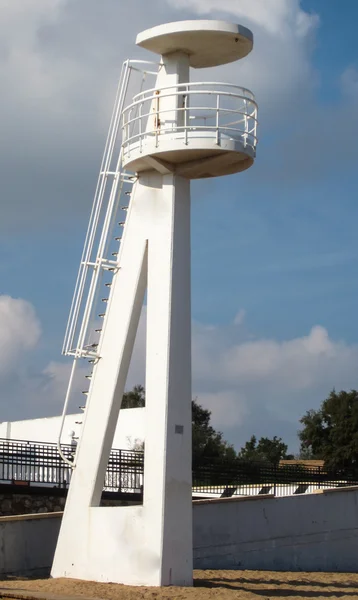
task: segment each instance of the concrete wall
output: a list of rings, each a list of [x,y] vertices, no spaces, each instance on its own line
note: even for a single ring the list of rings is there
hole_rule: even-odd
[[[193,506],[194,569],[240,569],[298,571],[356,572],[358,549],[358,487],[347,489],[338,489],[310,495],[281,498],[264,497],[201,501],[194,501]],[[29,575],[45,574],[50,570],[58,535],[62,513],[52,513],[45,515],[28,515],[20,517],[0,517],[0,574]],[[138,510],[133,507],[129,510]]]
[[[62,513],[52,513],[44,515],[31,515],[11,517],[0,517],[0,576],[8,575],[23,576],[40,576],[49,574],[53,558],[61,521]]]
[[[263,497],[194,502],[194,567],[200,569],[242,569],[303,571],[356,572],[358,568],[358,487],[346,489],[341,488],[314,494],[281,498]]]
[[[28,440],[38,442],[56,442],[57,440],[60,427],[60,417],[53,417],[49,418],[31,419],[26,420],[0,423],[0,438],[18,440]],[[119,418],[113,442],[113,448],[124,449],[130,449],[139,441],[143,441],[145,436],[145,408],[136,408],[132,409],[125,409],[120,412]],[[84,417],[84,413],[67,415],[63,431],[62,442],[66,444],[70,444],[73,436],[79,437]]]

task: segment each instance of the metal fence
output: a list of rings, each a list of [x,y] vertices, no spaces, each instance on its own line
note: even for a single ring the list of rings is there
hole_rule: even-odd
[[[330,471],[322,467],[308,467],[299,464],[291,465],[281,465],[262,462],[235,460],[231,464],[215,459],[203,459],[193,464],[193,497],[226,497],[270,494],[277,496],[311,493],[317,490],[358,485],[358,472]]]
[[[205,458],[193,462],[193,497],[225,497],[270,494],[277,496],[310,493],[318,489],[358,485],[358,472],[329,471],[321,467],[306,467],[302,465],[276,465],[265,462],[235,460],[230,463],[217,459]],[[13,483],[46,487],[67,488],[70,482],[72,471],[70,467],[62,461],[55,444],[0,439],[0,483]],[[143,489],[144,463],[144,452],[113,449],[110,454],[103,487],[104,491],[141,493]],[[76,449],[74,445],[61,445],[66,458],[73,459]]]
[[[29,442],[18,440],[8,440],[0,439],[0,483],[7,483],[30,484],[45,487],[68,487],[71,478],[72,470],[60,457],[55,444]],[[104,491],[141,492],[143,484],[143,454],[139,452],[123,450],[111,450],[104,482]],[[69,460],[73,459],[77,446],[62,445],[63,453]]]

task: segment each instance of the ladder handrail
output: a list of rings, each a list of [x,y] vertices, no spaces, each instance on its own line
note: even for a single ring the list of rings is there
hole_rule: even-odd
[[[149,70],[141,68],[134,65],[158,64],[147,61],[127,61],[123,63],[108,135],[106,141],[96,188],[79,269],[65,334],[64,344],[62,350],[63,354],[73,354],[74,358],[63,408],[57,442],[57,448],[62,460],[72,468],[75,468],[75,457],[72,463],[62,451],[61,439],[79,357],[91,357],[95,360],[99,358],[97,353],[86,349],[86,339],[89,334],[89,327],[93,316],[100,287],[99,282],[105,267],[112,269],[118,267],[118,260],[112,261],[107,259],[114,225],[114,218],[117,213],[120,202],[124,184],[132,184],[136,178],[122,169],[122,143],[114,166],[112,165],[128,89],[131,71],[139,71],[143,74],[140,89],[142,93],[144,81],[147,74],[157,74]],[[106,191],[109,176],[113,176],[111,187],[108,197]],[[83,308],[84,294],[88,282],[89,286]],[[99,238],[95,254],[93,250],[99,234]],[[92,275],[88,281],[89,270],[92,269]],[[76,334],[81,316],[81,320],[78,334]]]
[[[117,89],[114,108],[112,114],[104,151],[103,155],[93,203],[85,239],[83,251],[71,306],[64,341],[62,352],[65,353],[66,347],[66,340],[69,340],[73,334],[73,330],[79,310],[80,301],[83,291],[85,277],[84,276],[85,269],[83,267],[84,263],[87,262],[93,247],[93,237],[98,221],[100,209],[99,199],[103,199],[104,186],[106,182],[106,172],[110,163],[111,153],[113,152],[114,132],[116,116],[122,84],[122,79],[124,78],[128,61],[125,61],[122,66],[120,79]]]
[[[101,211],[103,204],[104,194],[107,182],[108,172],[112,161],[115,144],[118,136],[119,126],[129,80],[129,61],[124,61],[122,68],[121,77],[117,92],[115,106],[112,116],[110,129],[101,165],[94,203],[93,204],[82,257],[74,296],[69,317],[63,349],[64,354],[68,350],[74,335],[81,305],[86,279],[87,270],[86,265],[89,261],[92,254]],[[97,252],[97,259],[103,257],[102,235]],[[83,330],[82,326],[77,340],[83,339]],[[116,172],[119,173],[120,169],[120,157],[117,162]],[[88,303],[86,303],[85,313],[87,316],[88,308]]]
[[[67,412],[68,405],[72,389],[72,385],[77,365],[77,357],[73,361],[69,382],[66,394],[62,413],[61,417],[60,428],[57,441],[57,449],[63,461],[67,464],[72,468],[74,468],[74,462],[69,461],[67,457],[63,453],[61,445],[61,439],[65,420]]]

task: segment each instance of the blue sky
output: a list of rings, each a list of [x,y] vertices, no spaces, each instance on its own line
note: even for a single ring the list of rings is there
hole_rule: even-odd
[[[316,408],[332,388],[358,387],[358,302],[357,197],[358,121],[358,44],[356,37],[358,6],[354,0],[344,0],[345,11],[338,9],[336,0],[226,0],[219,3],[214,0],[156,0],[150,13],[143,0],[135,0],[131,7],[121,8],[112,0],[103,0],[104,10],[99,14],[96,2],[80,0],[32,0],[25,9],[21,0],[16,0],[0,17],[0,32],[4,32],[0,55],[0,75],[5,91],[0,101],[3,136],[0,160],[2,218],[0,224],[0,294],[7,297],[0,312],[2,353],[11,356],[0,374],[0,420],[59,414],[67,375],[67,364],[59,355],[120,66],[125,57],[145,55],[133,47],[135,32],[158,23],[182,18],[221,17],[248,25],[256,35],[254,53],[246,62],[223,71],[225,79],[249,87],[257,95],[260,123],[257,163],[245,174],[193,184],[192,232],[193,392],[213,411],[214,422],[238,448],[253,434],[282,436],[295,451],[299,417],[310,408]],[[129,384],[143,377],[142,348],[138,346]],[[21,327],[11,325],[16,314],[14,299],[24,299]]]

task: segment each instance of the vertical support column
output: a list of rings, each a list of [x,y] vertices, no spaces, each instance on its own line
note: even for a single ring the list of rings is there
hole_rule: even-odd
[[[162,194],[158,195],[153,210],[153,217],[148,248],[147,346],[145,467],[144,482],[144,508],[147,520],[148,536],[161,545],[161,585],[192,585],[192,509],[191,454],[191,313],[190,290],[190,181],[178,176],[166,174],[163,178]]]
[[[158,94],[152,105],[152,110],[153,116],[149,117],[147,125],[147,131],[152,131],[158,129],[159,133],[166,130],[174,129],[184,124],[184,112],[181,110],[184,106],[184,94],[175,95],[175,85],[189,82],[189,56],[183,52],[175,52],[171,54],[163,56],[161,60],[161,64],[156,81],[155,88],[158,89],[173,86],[173,89],[164,90]]]

